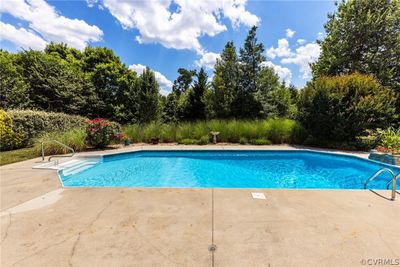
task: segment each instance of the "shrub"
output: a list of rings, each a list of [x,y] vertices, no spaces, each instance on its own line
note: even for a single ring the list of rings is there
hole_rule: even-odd
[[[34,139],[45,133],[59,132],[63,132],[67,130],[72,129],[79,128],[84,129],[86,125],[86,120],[84,117],[72,115],[61,113],[38,111],[28,110],[10,110],[6,112],[10,115],[14,123],[13,126],[14,131],[18,132],[23,134],[24,138],[22,142],[24,146],[31,145],[34,141]]]
[[[198,140],[194,139],[192,139],[186,138],[188,139],[183,139],[178,142],[179,144],[188,145],[197,145],[199,143]]]
[[[67,131],[63,133],[48,133],[44,134],[36,140],[35,146],[35,150],[37,155],[41,155],[41,142],[45,142],[44,148],[46,155],[61,154],[70,153],[69,150],[54,142],[51,142],[51,140],[56,140],[68,146],[73,148],[77,152],[86,150],[86,140],[87,134],[85,130],[77,128],[79,129],[74,129]]]
[[[379,139],[379,143],[382,148],[385,149],[390,152],[400,153],[400,126],[397,130],[391,127],[389,129],[383,130],[379,129],[378,131]]]
[[[244,137],[242,137],[239,139],[239,143],[243,145],[248,143],[248,139]]]
[[[355,141],[357,136],[367,135],[367,129],[386,128],[396,119],[395,105],[396,95],[391,89],[382,86],[370,75],[356,74],[331,77],[320,77],[308,84],[304,90],[302,90],[299,101],[299,112],[300,120],[313,137],[318,140],[347,141]]]
[[[24,137],[24,135],[18,132],[14,131],[13,126],[13,121],[11,117],[5,111],[0,109],[0,150],[10,150],[15,149],[21,147]]]
[[[127,138],[129,138],[133,143],[138,142],[142,142],[141,133],[141,128],[139,124],[130,124],[123,127],[123,131]]]
[[[103,148],[109,145],[114,141],[115,141],[121,131],[120,125],[116,122],[112,122],[108,120],[100,118],[88,121],[88,125],[86,129],[87,139],[87,143],[91,146],[98,148]]]
[[[209,143],[210,139],[211,138],[207,135],[203,136],[199,139],[198,144],[201,145],[205,145]]]
[[[260,139],[255,139],[250,141],[251,144],[256,145],[269,145],[272,143],[268,140],[263,138],[258,138]]]

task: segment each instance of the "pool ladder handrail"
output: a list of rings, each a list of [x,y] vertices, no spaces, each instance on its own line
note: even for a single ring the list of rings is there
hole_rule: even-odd
[[[385,172],[389,173],[391,177],[386,186],[387,191],[388,190],[391,183],[392,183],[391,199],[393,202],[396,198],[396,182],[399,177],[400,177],[400,173],[396,176],[393,171],[387,168],[382,168],[379,170],[367,180],[365,181],[364,185],[364,189],[367,189],[367,184],[376,178],[381,174]]]
[[[59,141],[55,140],[51,140],[47,141],[41,142],[41,148],[42,158],[43,162],[45,158],[44,151],[44,143],[47,142],[54,142],[71,151],[71,154],[67,155],[54,155],[49,157],[48,160],[50,162],[52,158],[70,157],[73,157],[75,154],[75,150],[71,147],[70,147],[63,143]],[[55,161],[55,165],[58,165],[58,160]]]

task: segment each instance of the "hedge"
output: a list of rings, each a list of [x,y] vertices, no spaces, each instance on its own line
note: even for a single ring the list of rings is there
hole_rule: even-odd
[[[86,125],[86,118],[80,116],[64,114],[64,113],[49,112],[28,110],[8,110],[7,113],[13,121],[13,130],[18,133],[22,134],[24,137],[21,146],[28,146],[33,144],[34,139],[46,133],[59,132],[64,132],[68,130],[79,128],[79,129],[83,129]]]

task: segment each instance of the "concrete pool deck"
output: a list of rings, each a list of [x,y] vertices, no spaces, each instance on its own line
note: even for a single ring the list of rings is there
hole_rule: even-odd
[[[346,190],[195,189],[105,188],[62,188],[55,170],[31,169],[40,159],[35,159],[0,167],[1,183],[1,266],[213,266],[361,266],[379,260],[390,260],[393,264],[400,261],[399,239],[400,201],[390,201],[384,198],[390,196],[390,191]],[[294,149],[289,146],[268,146],[264,147],[220,145],[216,146],[138,146],[103,152],[110,153],[139,149]],[[253,199],[250,192],[263,192],[267,199]],[[212,253],[207,249],[213,242],[218,248]],[[99,152],[81,153],[91,154]]]

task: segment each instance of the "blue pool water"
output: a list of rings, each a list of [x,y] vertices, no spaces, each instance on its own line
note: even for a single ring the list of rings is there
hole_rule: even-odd
[[[279,188],[362,189],[364,182],[379,169],[389,166],[372,161],[351,156],[343,156],[335,154],[296,150],[294,151],[143,151],[105,156],[95,165],[80,172],[68,175],[68,169],[61,171],[60,175],[64,186],[93,187],[162,187],[185,188]],[[386,173],[370,183],[369,188],[378,189],[384,189],[387,181],[391,178]],[[400,172],[400,168],[390,167],[396,174]]]

